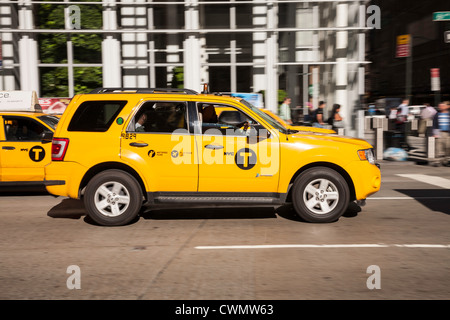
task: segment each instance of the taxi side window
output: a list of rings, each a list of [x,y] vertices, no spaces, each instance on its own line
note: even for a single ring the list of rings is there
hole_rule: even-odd
[[[50,132],[50,130],[46,128],[42,125],[32,119],[16,117],[12,118],[4,117],[5,136],[7,141],[40,141],[42,132]]]
[[[77,109],[71,120],[67,130],[70,131],[93,132],[107,132],[117,116],[126,104],[128,101],[84,101]]]
[[[187,111],[186,103],[180,102],[146,102],[139,110],[136,114],[128,130],[132,132],[161,133],[171,133],[178,129],[187,129],[187,117],[186,109]]]
[[[208,130],[211,129],[217,129],[224,134],[228,134],[233,130],[234,135],[246,135],[247,133],[240,129],[246,124],[251,125],[257,124],[257,122],[253,120],[241,111],[233,107],[224,105],[216,105],[205,103],[201,103],[197,105],[199,118],[202,128],[202,133],[208,135],[217,133],[217,130]]]

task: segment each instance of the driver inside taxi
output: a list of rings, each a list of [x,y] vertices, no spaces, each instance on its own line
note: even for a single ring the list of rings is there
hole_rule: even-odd
[[[218,122],[218,118],[214,107],[213,105],[207,105],[201,110],[202,118],[203,123],[216,123]]]

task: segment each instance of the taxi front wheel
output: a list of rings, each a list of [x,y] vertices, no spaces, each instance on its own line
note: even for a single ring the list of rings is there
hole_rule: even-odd
[[[84,202],[88,215],[98,224],[106,226],[115,226],[124,225],[130,222],[137,216],[142,204],[142,194],[141,189],[137,181],[130,175],[124,171],[116,170],[106,170],[94,176],[87,185],[84,196]]]
[[[295,210],[300,217],[309,222],[331,222],[335,221],[344,213],[348,206],[350,195],[349,188],[345,179],[336,171],[326,167],[314,167],[307,170],[297,177],[294,183],[292,197]]]

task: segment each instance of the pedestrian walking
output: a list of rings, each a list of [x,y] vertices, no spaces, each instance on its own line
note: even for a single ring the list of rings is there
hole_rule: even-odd
[[[292,124],[291,113],[290,105],[291,101],[291,99],[287,97],[286,97],[280,107],[280,111],[279,115],[281,119],[282,119],[289,124]]]
[[[326,124],[324,121],[324,109],[326,105],[327,104],[323,101],[320,101],[319,104],[318,108],[314,111],[314,118],[312,126],[314,127],[323,128],[324,128],[325,124]]]
[[[425,108],[421,111],[420,115],[419,128],[419,136],[425,136],[427,128],[427,121],[432,120],[437,112],[435,108],[431,106],[427,103],[424,104]]]
[[[398,106],[397,111],[397,123],[401,124],[406,123],[409,112],[409,99],[403,99],[402,103]]]
[[[409,150],[409,146],[407,140],[406,123],[408,119],[409,109],[409,99],[403,99],[402,103],[398,106],[397,110],[396,129],[397,133],[400,134],[400,145],[403,149],[408,150]]]
[[[343,128],[344,126],[344,124],[342,116],[340,114],[341,105],[339,104],[334,104],[332,110],[332,112],[328,120],[328,124],[331,125],[333,130],[335,130],[339,128]]]
[[[450,101],[446,101],[440,103],[438,107],[439,110],[436,114],[433,120],[433,134],[436,139],[436,154],[442,165],[450,165]]]

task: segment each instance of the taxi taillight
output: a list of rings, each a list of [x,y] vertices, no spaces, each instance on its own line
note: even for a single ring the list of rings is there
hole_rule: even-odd
[[[52,160],[55,161],[61,161],[63,160],[68,147],[69,139],[65,138],[53,138],[52,143]]]

